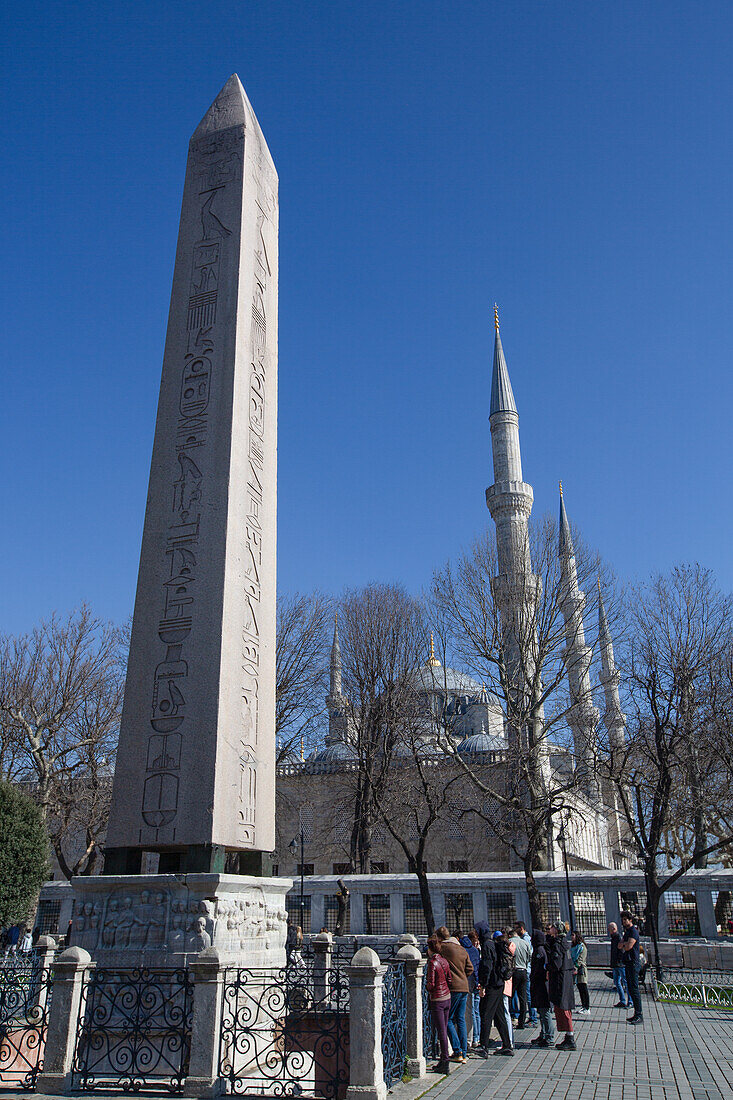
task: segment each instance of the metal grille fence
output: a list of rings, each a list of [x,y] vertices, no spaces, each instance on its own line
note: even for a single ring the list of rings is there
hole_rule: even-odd
[[[474,921],[473,912],[473,897],[471,893],[446,893],[444,897],[446,921],[451,933],[457,929],[463,934],[469,929],[473,928]]]
[[[390,901],[389,894],[366,894],[363,899],[365,928],[366,934],[381,935],[390,934]]]
[[[53,971],[42,965],[39,957],[5,959],[0,970],[0,1084],[34,1090],[38,1076],[42,1069],[49,1010],[53,986]]]
[[[427,1059],[438,1058],[440,1053],[438,1035],[434,1023],[430,1006],[430,1000],[426,982],[427,969],[426,967],[423,974],[422,989],[423,1027],[423,1056]]]
[[[315,958],[309,971],[292,964],[283,969],[261,968],[229,968],[224,973],[224,991],[218,1067],[218,1076],[226,1081],[228,1091],[241,1095],[276,1097],[294,1096],[319,1100],[343,1100],[349,1081],[349,1050],[348,979],[343,965],[325,966],[325,957]]]
[[[382,1036],[381,1040],[384,1070],[384,1081],[388,1090],[403,1076],[406,1058],[407,1023],[406,1016],[406,976],[404,963],[392,962],[387,964],[386,972],[383,979],[383,988],[381,1030]]]
[[[426,932],[426,924],[420,894],[406,894],[404,897],[404,932],[419,936],[424,936]]]
[[[492,930],[505,928],[513,925],[517,918],[517,914],[514,894],[510,892],[488,892],[487,897],[488,924]]]
[[[673,971],[665,969],[664,980],[658,981],[652,971],[652,986],[655,999],[662,1002],[683,1004],[705,1008],[713,1008],[733,1011],[733,975],[720,972]]]
[[[695,894],[691,892],[682,893],[674,891],[669,891],[664,894],[670,935],[675,936],[690,936],[699,935],[699,925]]]
[[[174,1092],[181,1091],[187,1073],[190,1050],[193,1001],[193,986],[187,969],[157,970],[143,968],[129,971],[94,969],[89,972],[82,992],[72,1073],[72,1087],[76,1089],[120,1089],[124,1091],[159,1088]]]
[[[575,914],[575,918],[578,930],[584,935],[605,936],[607,929],[603,892],[578,892],[572,891],[572,898]]]
[[[302,914],[301,916],[300,894],[292,892],[286,895],[285,902],[285,906],[287,914],[290,919],[296,926],[300,926],[303,933],[308,935],[311,931],[311,895],[304,895],[303,900]]]

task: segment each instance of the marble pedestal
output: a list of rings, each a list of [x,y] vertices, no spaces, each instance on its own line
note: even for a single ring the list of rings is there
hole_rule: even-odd
[[[187,966],[201,951],[215,947],[222,964],[275,967],[284,965],[286,926],[285,895],[292,883],[287,879],[203,873],[183,875],[163,874],[117,876],[78,877],[71,880],[74,893],[71,945],[85,949],[102,968],[125,969],[141,966],[175,968]]]

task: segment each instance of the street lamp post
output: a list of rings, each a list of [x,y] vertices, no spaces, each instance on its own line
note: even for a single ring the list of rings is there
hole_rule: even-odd
[[[304,927],[304,832],[302,826],[299,832],[300,854],[300,894],[299,905],[300,917],[299,924],[302,931]],[[289,846],[291,853],[295,857],[298,850],[298,839],[294,837]]]
[[[571,933],[575,931],[574,915],[570,889],[567,857],[565,829],[565,822],[561,820],[561,825],[557,835],[557,839],[562,849],[566,886],[570,927]]]

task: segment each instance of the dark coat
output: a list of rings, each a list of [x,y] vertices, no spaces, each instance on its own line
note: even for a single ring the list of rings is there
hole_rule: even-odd
[[[532,939],[533,950],[530,967],[530,995],[532,1008],[545,1009],[549,1008],[551,1003],[548,995],[547,976],[547,966],[548,958],[546,948],[546,938],[545,933],[539,930],[533,930]]]
[[[478,974],[480,963],[480,952],[467,935],[460,939],[460,944],[464,947],[470,958],[473,968],[473,972],[469,977],[469,989],[472,993],[476,989],[478,982]]]
[[[485,989],[503,988],[504,982],[498,972],[498,964],[496,948],[492,939],[489,925],[483,921],[477,921],[474,926],[479,939],[481,951],[478,975],[478,982]]]
[[[548,936],[546,949],[548,958],[548,989],[550,1002],[556,1007],[566,1010],[572,1010],[575,1006],[573,972],[573,963],[569,947],[569,937],[556,937]]]

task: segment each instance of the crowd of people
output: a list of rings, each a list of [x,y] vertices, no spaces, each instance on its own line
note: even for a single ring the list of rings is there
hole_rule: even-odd
[[[16,924],[0,929],[0,951],[4,957],[19,955],[26,956],[30,954],[38,939],[41,931],[37,928],[32,933],[29,927]]]
[[[572,1016],[589,1016],[588,953],[583,935],[560,920],[530,934],[521,920],[509,928],[492,931],[486,921],[478,921],[466,936],[442,926],[428,940],[427,988],[441,1055],[432,1070],[444,1074],[449,1072],[451,1063],[465,1063],[470,1053],[485,1058],[490,1054],[510,1057],[514,1055],[514,1032],[536,1023],[540,1027],[530,1046],[568,1051],[577,1050]],[[634,1009],[627,1022],[638,1026],[643,1020],[639,981],[642,949],[638,926],[630,913],[621,913],[623,936],[615,924],[609,925],[611,974],[619,997],[617,1007]],[[492,1025],[499,1032],[500,1044],[491,1050]],[[469,1047],[467,1017],[472,1023],[472,1040]],[[576,1008],[575,989],[581,1004]],[[556,1030],[561,1040],[555,1044]]]

